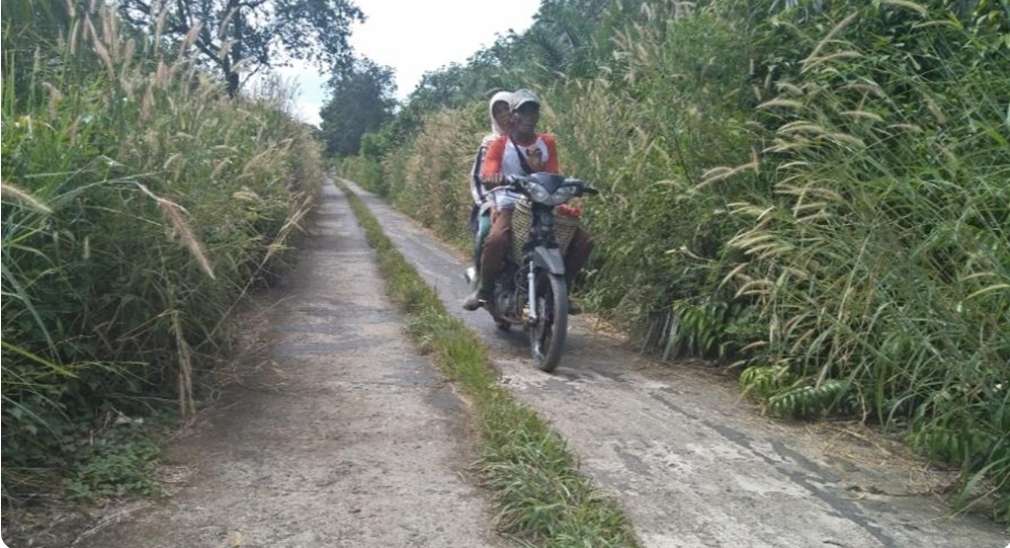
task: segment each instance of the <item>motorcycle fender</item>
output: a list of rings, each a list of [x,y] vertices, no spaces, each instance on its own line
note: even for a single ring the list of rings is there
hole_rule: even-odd
[[[534,265],[544,269],[555,275],[565,275],[565,267],[562,255],[557,248],[548,248],[539,246],[533,249],[532,258]]]

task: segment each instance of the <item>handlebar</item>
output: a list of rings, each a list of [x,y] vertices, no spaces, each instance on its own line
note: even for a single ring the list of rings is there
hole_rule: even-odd
[[[516,175],[506,175],[501,186],[491,189],[490,192],[495,192],[505,190],[512,190],[524,194],[528,194],[523,184],[531,180],[528,176]],[[596,195],[600,192],[584,181],[571,177],[566,177],[565,181],[557,188],[568,187],[581,187],[577,196],[588,195]]]

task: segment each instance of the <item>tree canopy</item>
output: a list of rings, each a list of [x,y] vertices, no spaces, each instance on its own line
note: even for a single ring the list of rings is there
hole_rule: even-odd
[[[234,95],[242,85],[240,77],[241,62],[253,74],[260,70],[283,65],[292,59],[307,60],[337,71],[349,66],[352,61],[351,50],[347,42],[353,22],[365,20],[362,13],[351,0],[179,0],[173,2],[157,0],[119,0],[119,9],[124,18],[134,24],[157,28],[168,37],[191,41],[207,64],[219,70],[227,83],[229,93]]]
[[[330,100],[320,111],[322,133],[329,154],[342,156],[356,154],[359,150],[362,136],[366,133],[377,130],[381,125],[391,119],[396,102],[393,96],[395,90],[394,75],[391,68],[379,65],[368,59],[358,59],[349,70],[335,72],[329,83],[330,91]]]

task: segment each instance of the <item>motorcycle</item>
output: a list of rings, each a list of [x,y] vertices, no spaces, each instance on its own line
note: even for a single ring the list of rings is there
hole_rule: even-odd
[[[513,246],[514,252],[507,255],[506,263],[496,280],[492,298],[484,306],[501,330],[509,330],[513,325],[525,327],[529,336],[531,353],[537,367],[546,372],[552,371],[560,361],[566,339],[569,304],[563,253],[556,236],[555,208],[576,197],[598,194],[597,190],[584,181],[550,173],[536,173],[531,175],[506,177],[505,184],[491,191],[511,191],[524,196],[526,202],[517,206],[517,212],[513,214],[513,238],[523,238],[516,229],[517,217],[521,206],[529,221],[526,241],[518,241]],[[470,267],[464,275],[470,284],[476,283],[476,269]]]

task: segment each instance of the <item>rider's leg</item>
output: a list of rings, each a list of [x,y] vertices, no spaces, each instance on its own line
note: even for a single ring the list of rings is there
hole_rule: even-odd
[[[491,215],[491,210],[487,209],[478,216],[477,223],[477,231],[475,239],[474,260],[474,266],[480,271],[481,256],[484,242],[488,235],[492,226]]]
[[[593,247],[593,243],[588,233],[581,228],[578,228],[572,238],[564,258],[565,264],[566,280],[570,296],[574,281],[581,270],[585,265],[591,252]],[[577,300],[569,298],[569,313],[573,315],[580,314],[583,310]]]
[[[513,208],[502,208],[495,211],[492,217],[490,231],[485,241],[481,259],[482,268],[481,272],[482,286],[492,287],[498,274],[504,266],[505,259],[511,243],[512,221]]]
[[[503,267],[506,255],[511,242],[511,227],[512,209],[499,209],[492,213],[491,226],[488,235],[484,242],[483,250],[481,255],[480,284],[479,288],[464,301],[463,307],[468,310],[473,310],[479,307],[482,302],[490,298],[493,291],[495,279]]]
[[[581,228],[577,228],[572,238],[564,258],[567,284],[570,288],[577,275],[585,265],[592,250],[593,246],[592,240],[587,232]]]

